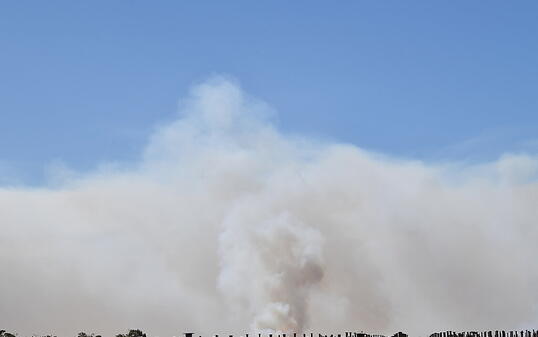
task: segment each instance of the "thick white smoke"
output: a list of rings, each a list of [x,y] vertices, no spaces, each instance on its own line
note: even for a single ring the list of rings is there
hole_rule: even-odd
[[[384,157],[350,145],[329,143],[279,133],[268,120],[272,112],[266,105],[245,95],[235,84],[218,77],[194,88],[183,104],[181,119],[154,132],[137,166],[130,169],[103,168],[91,174],[67,177],[53,188],[0,188],[0,328],[25,334],[53,332],[66,337],[84,329],[110,335],[132,328],[141,328],[154,335],[165,337],[191,330],[204,334],[255,331],[327,331],[362,330],[387,334],[400,329],[418,335],[441,329],[508,329],[538,324],[538,209],[537,158],[529,155],[504,155],[496,162],[470,166],[456,163],[434,164]]]

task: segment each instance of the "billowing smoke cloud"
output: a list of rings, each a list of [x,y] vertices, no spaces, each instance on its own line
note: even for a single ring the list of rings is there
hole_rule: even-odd
[[[386,333],[402,330],[418,335],[440,329],[505,329],[532,326],[538,324],[538,211],[537,158],[529,155],[504,155],[496,162],[470,166],[456,163],[434,164],[385,157],[345,144],[336,144],[282,134],[270,124],[271,109],[245,94],[233,83],[218,77],[194,88],[183,104],[181,119],[154,132],[138,164],[130,169],[104,168],[88,175],[68,175],[52,188],[0,188],[0,328],[25,334],[53,332],[66,337],[84,329],[110,335],[136,327],[162,337],[193,330],[202,334],[255,331],[358,330]]]

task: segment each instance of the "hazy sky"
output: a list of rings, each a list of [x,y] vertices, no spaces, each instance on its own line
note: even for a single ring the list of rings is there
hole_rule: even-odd
[[[503,152],[536,151],[538,126],[538,1],[344,1],[340,2],[290,1],[192,1],[3,1],[0,5],[0,174],[2,183],[42,184],[49,168],[64,165],[77,170],[89,170],[103,162],[115,161],[125,163],[135,161],[152,130],[177,118],[178,101],[192,84],[200,83],[215,74],[224,74],[238,80],[247,92],[266,101],[277,111],[276,123],[282,131],[353,143],[363,148],[398,156],[432,160],[494,160]]]

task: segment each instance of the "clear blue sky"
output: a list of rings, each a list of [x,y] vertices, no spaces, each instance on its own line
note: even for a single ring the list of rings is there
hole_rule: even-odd
[[[538,151],[538,1],[183,1],[16,1],[0,2],[0,174],[14,175],[31,185],[42,181],[44,167],[58,161],[78,170],[87,170],[104,161],[134,161],[153,126],[176,118],[178,99],[185,94],[189,86],[214,74],[227,74],[237,78],[247,92],[266,101],[279,112],[277,124],[282,130],[353,143],[361,147],[394,155],[430,160],[490,160],[507,151]]]

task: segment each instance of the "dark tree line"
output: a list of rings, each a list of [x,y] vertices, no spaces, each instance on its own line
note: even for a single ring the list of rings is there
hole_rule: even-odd
[[[496,331],[488,331],[478,332],[474,331],[464,332],[456,332],[450,331],[434,333],[428,337],[538,337],[538,330],[504,331],[498,330]],[[146,333],[138,329],[130,329],[127,333],[114,335],[116,337],[147,337]],[[383,335],[369,334],[362,332],[345,332],[345,337],[387,337]],[[286,333],[278,334],[257,334],[257,337],[301,337],[301,334],[295,333],[287,335]],[[76,337],[102,337],[101,335],[93,333],[79,332]],[[0,337],[20,337],[16,334],[10,333],[5,330],[0,330]],[[318,334],[318,337],[344,337],[342,334],[330,335]],[[402,332],[398,332],[390,337],[408,337],[408,335]],[[194,333],[190,332],[185,332],[183,337],[196,337]],[[46,334],[48,335],[34,335],[31,337],[56,337],[58,336]],[[316,337],[315,333],[304,334],[303,332],[302,337]],[[239,334],[238,337],[249,337],[249,334]],[[219,337],[219,335],[215,335],[212,337]],[[234,335],[230,335],[227,337],[234,337]]]
[[[123,334],[117,334],[116,337],[147,337],[145,333],[138,329],[133,329],[128,332],[129,333]],[[77,337],[102,337],[101,335],[93,333],[79,332],[81,333],[78,333]],[[18,335],[16,334],[10,333],[4,330],[0,330],[0,337],[18,337]],[[34,337],[58,337],[54,335],[50,335],[46,334],[48,335],[36,336],[31,336]]]

